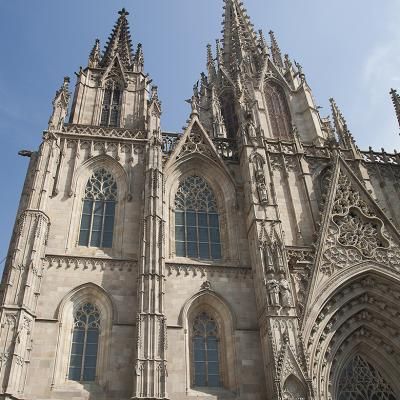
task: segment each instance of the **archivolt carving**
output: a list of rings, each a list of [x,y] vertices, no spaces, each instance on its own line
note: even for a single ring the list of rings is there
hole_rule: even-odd
[[[333,389],[332,382],[337,382],[339,370],[343,369],[343,361],[352,350],[357,354],[357,345],[379,352],[374,355],[382,361],[386,358],[393,364],[400,366],[400,351],[398,341],[400,329],[399,318],[400,314],[397,303],[400,298],[400,291],[390,282],[370,275],[352,282],[336,292],[320,311],[316,319],[307,342],[307,348],[311,358],[310,366],[314,380],[314,384],[318,387],[319,399],[329,399],[328,393]]]

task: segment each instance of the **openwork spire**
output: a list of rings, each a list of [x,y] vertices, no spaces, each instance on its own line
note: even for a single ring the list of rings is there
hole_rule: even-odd
[[[400,127],[400,96],[395,89],[391,89],[390,93],[391,95],[395,110],[399,125]]]
[[[119,13],[119,17],[115,25],[106,45],[105,51],[101,63],[104,68],[109,65],[117,54],[119,57],[124,67],[131,67],[133,59],[132,46],[131,38],[129,30],[129,24],[127,18],[128,12],[123,8]]]
[[[258,39],[246,10],[243,6],[243,3],[240,3],[236,0],[224,0],[225,2],[224,11],[223,32],[223,58],[224,66],[228,69],[238,69],[239,64],[247,57],[253,58],[259,54]],[[246,58],[246,62],[250,61]]]

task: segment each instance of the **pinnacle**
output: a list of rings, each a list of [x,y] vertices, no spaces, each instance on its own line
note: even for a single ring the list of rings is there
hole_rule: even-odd
[[[282,58],[281,51],[274,33],[271,29],[269,32],[269,34],[271,42],[271,52],[272,58],[275,64],[280,67],[283,68],[283,63]]]
[[[395,110],[396,115],[398,120],[399,126],[400,124],[400,96],[396,90],[392,88],[390,92]]]

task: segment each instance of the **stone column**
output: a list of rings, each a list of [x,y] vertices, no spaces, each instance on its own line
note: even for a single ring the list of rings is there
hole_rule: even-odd
[[[138,294],[139,310],[137,317],[137,356],[136,360],[133,399],[158,399],[167,398],[166,387],[167,368],[166,355],[166,337],[167,333],[166,320],[164,313],[164,271],[165,267],[164,252],[163,188],[162,156],[161,143],[161,130],[156,129],[150,137],[147,158],[145,188],[144,197],[145,197],[142,246],[141,251],[141,260],[139,266],[139,290]]]

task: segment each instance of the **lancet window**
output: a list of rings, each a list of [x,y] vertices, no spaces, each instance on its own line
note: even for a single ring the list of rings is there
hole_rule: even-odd
[[[356,355],[347,365],[342,372],[338,386],[338,393],[337,400],[395,400],[395,396],[393,391],[389,384],[384,379],[381,375],[372,365],[359,355]]]
[[[291,137],[292,126],[289,108],[284,91],[279,85],[271,81],[267,81],[264,88],[266,99],[267,108],[272,131],[273,138],[288,139]]]
[[[180,184],[175,199],[175,232],[176,256],[206,259],[221,259],[221,252],[219,220],[220,219],[214,194],[208,184],[203,178],[194,175],[187,178]]]
[[[221,386],[220,377],[219,335],[218,326],[215,320],[205,312],[201,312],[194,320],[192,327],[192,358],[194,386],[201,387],[217,387]]]
[[[112,247],[115,211],[117,196],[117,185],[112,174],[107,171],[103,168],[94,172],[90,178],[86,186],[85,191],[79,237],[79,245],[84,246],[110,248]]]
[[[70,380],[79,381],[95,381],[96,375],[96,370],[98,347],[100,328],[100,312],[94,304],[89,303],[85,303],[77,309],[74,315],[74,324],[72,336],[72,340],[70,362],[68,376]]]
[[[103,126],[115,127],[119,127],[120,123],[120,113],[121,107],[122,91],[119,84],[113,80],[109,80],[106,84],[104,91],[104,95],[103,99],[100,125]]]

